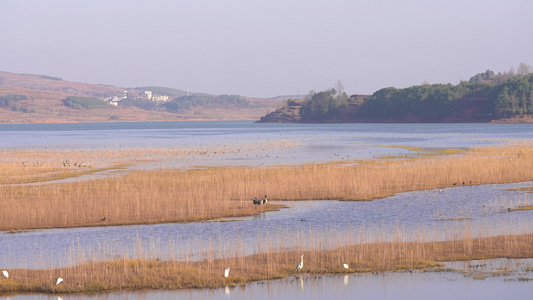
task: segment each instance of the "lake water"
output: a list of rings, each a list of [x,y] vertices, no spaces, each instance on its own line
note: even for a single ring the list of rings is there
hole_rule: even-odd
[[[507,212],[507,208],[533,204],[530,194],[506,190],[510,188],[532,185],[530,183],[472,186],[399,194],[389,198],[366,202],[316,201],[289,203],[290,208],[229,222],[208,222],[200,223],[43,230],[14,234],[0,233],[0,268],[28,267],[43,268],[77,264],[87,256],[108,259],[116,256],[149,256],[184,259],[204,259],[201,250],[213,250],[212,245],[217,245],[217,256],[228,256],[237,252],[247,254],[262,252],[267,244],[282,247],[304,249],[310,246],[308,241],[319,242],[326,246],[372,240],[376,235],[385,240],[391,240],[400,234],[403,239],[417,240],[426,235],[438,240],[459,238],[467,230],[475,236],[487,236],[507,232],[523,233],[532,231],[533,211]],[[201,157],[189,157],[171,162],[174,167],[186,167],[205,165],[268,165],[362,159],[391,155],[415,154],[411,150],[396,147],[418,147],[427,149],[460,148],[504,144],[510,141],[533,139],[533,124],[258,124],[240,121],[234,122],[95,123],[79,124],[44,124],[0,125],[0,149],[88,149],[95,148],[118,149],[129,148],[196,149],[200,148],[211,149],[233,148],[238,150]],[[323,293],[315,291],[308,295],[335,295],[335,280],[326,278],[304,280],[323,287]],[[403,278],[420,275],[386,274],[383,284],[393,286]],[[188,291],[202,298],[218,298],[218,290]],[[245,289],[258,290],[257,294],[263,294],[264,284],[250,284]],[[229,289],[233,298],[249,298],[246,293],[240,294],[239,289]],[[151,296],[159,299],[174,298],[163,292],[154,292]],[[280,287],[280,294],[292,290],[290,285]],[[447,279],[435,281],[435,286],[446,286]],[[142,292],[134,292],[135,297],[144,298]],[[464,285],[470,281],[458,280],[457,285]],[[220,297],[227,297],[226,291],[220,291]],[[365,281],[364,276],[351,281]],[[420,287],[411,286],[412,292]]]
[[[400,155],[413,153],[412,151],[390,146],[405,146],[432,149],[451,148],[464,148],[505,143],[511,140],[533,139],[533,124],[340,124],[264,124],[241,121],[227,122],[175,122],[127,123],[37,124],[0,124],[0,149],[32,148],[37,149],[86,149],[97,148],[120,149],[126,148],[207,149],[217,149],[230,148],[234,151],[196,157],[190,156],[171,163],[177,167],[186,167],[198,165],[268,165],[319,162],[346,159],[365,159],[386,155]]]
[[[84,258],[109,259],[117,255],[135,257],[143,256],[170,259],[201,260],[207,258],[206,252],[215,251],[215,257],[234,256],[238,254],[248,255],[268,251],[267,247],[290,249],[308,249],[317,244],[332,248],[341,245],[365,242],[396,240],[400,236],[402,240],[440,240],[461,239],[466,233],[475,237],[490,236],[507,233],[533,233],[533,211],[518,211],[508,212],[506,208],[513,208],[523,205],[533,205],[533,195],[524,192],[510,191],[506,189],[533,185],[533,182],[512,184],[458,187],[439,190],[403,193],[390,197],[367,202],[311,201],[287,202],[289,208],[276,212],[267,212],[258,216],[235,219],[231,222],[207,222],[105,227],[39,230],[14,234],[0,232],[0,265],[10,268],[26,267],[35,268],[44,268],[64,266],[80,263]]]
[[[171,291],[163,290],[126,291],[86,295],[41,295],[35,294],[6,296],[0,299],[19,300],[60,300],[91,299],[95,300],[146,299],[164,300],[171,299],[211,299],[215,300],[240,299],[280,299],[284,300],[301,299],[309,300],[316,299],[363,299],[386,300],[423,300],[427,299],[444,300],[450,299],[463,300],[479,299],[490,300],[510,299],[517,300],[531,299],[532,276],[531,272],[493,277],[489,275],[486,279],[480,280],[455,272],[414,272],[374,274],[349,274],[338,276],[309,276],[293,277],[265,282],[254,282],[242,286],[211,289],[198,289]]]

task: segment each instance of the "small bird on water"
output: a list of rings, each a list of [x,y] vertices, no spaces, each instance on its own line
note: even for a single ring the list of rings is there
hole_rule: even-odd
[[[101,221],[106,221],[106,217],[105,217],[100,220]]]

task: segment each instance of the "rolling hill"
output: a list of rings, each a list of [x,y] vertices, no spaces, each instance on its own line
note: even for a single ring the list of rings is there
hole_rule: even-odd
[[[60,78],[45,75],[27,74],[19,74],[4,72],[0,72],[0,99],[17,99],[8,101],[0,102],[0,123],[47,123],[80,122],[135,121],[176,121],[199,120],[257,120],[267,113],[276,109],[277,101],[272,100],[234,96],[245,100],[246,105],[226,102],[207,102],[196,105],[190,105],[185,109],[175,112],[164,109],[163,105],[152,105],[150,110],[133,106],[117,105],[113,105],[104,100],[121,99],[126,96],[137,101],[153,102],[144,98],[146,89],[152,91],[155,95],[168,96],[168,101],[179,101],[179,97],[187,96],[187,92],[176,89],[164,87],[147,87],[129,88],[100,84],[91,84],[67,81]],[[69,105],[67,99],[98,99],[107,105],[97,106],[77,106]],[[194,95],[216,98],[218,96],[198,93],[190,93]],[[19,95],[14,98],[8,95]]]

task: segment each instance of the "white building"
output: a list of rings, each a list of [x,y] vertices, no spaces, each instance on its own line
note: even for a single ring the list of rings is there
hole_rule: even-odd
[[[152,92],[150,91],[144,91],[145,97],[145,99],[152,100]]]
[[[161,96],[154,96],[152,97],[152,101],[160,101],[165,102],[169,100],[169,96],[163,95],[159,95]]]

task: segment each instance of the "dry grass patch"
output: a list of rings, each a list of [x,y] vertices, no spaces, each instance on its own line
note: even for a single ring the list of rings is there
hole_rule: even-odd
[[[522,206],[514,208],[510,208],[509,211],[522,211],[533,210],[533,205],[525,205],[527,206]]]
[[[444,155],[402,160],[377,160],[359,161],[349,164],[345,162],[291,166],[263,167],[214,167],[190,170],[167,169],[144,171],[132,171],[119,177],[103,178],[91,181],[29,186],[0,186],[0,230],[65,227],[200,221],[218,218],[252,215],[280,208],[274,205],[254,206],[250,200],[267,194],[270,200],[309,200],[320,199],[349,200],[369,200],[385,197],[402,192],[467,185],[517,182],[533,180],[533,146],[519,145],[500,148],[476,148],[459,155]],[[104,151],[97,154],[114,162],[134,161],[138,158],[147,157],[139,154],[153,153],[183,159],[179,150],[131,151],[118,152],[117,156],[109,155]],[[107,221],[100,221],[105,216]]]
[[[295,267],[299,261],[300,255],[304,253],[304,265],[302,272],[310,274],[338,274],[345,273],[398,271],[412,269],[425,269],[442,268],[442,261],[487,259],[494,258],[533,258],[533,234],[527,234],[444,242],[398,242],[362,244],[343,247],[327,251],[321,250],[278,252],[274,249],[270,252],[249,256],[207,260],[196,262],[147,260],[143,259],[124,259],[102,262],[91,262],[72,267],[58,269],[40,270],[15,269],[10,271],[10,279],[0,278],[0,292],[48,292],[52,293],[73,292],[95,292],[122,289],[163,289],[206,288],[242,284],[252,281],[276,279],[298,274]],[[230,266],[230,274],[228,278],[223,277],[224,270]],[[58,277],[64,278],[64,282],[58,285],[54,283]],[[349,269],[342,267],[348,263]]]

